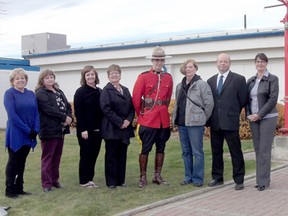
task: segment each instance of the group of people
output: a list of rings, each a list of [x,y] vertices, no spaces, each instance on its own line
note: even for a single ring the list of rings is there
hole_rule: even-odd
[[[197,74],[198,66],[195,60],[191,59],[184,61],[180,68],[180,72],[184,75],[183,79],[176,87],[175,104],[172,123],[178,127],[184,165],[184,178],[180,185],[188,185],[192,184],[196,187],[201,187],[204,182],[204,157],[203,146],[204,126],[210,127],[212,156],[212,180],[207,186],[216,186],[224,183],[223,143],[225,138],[228,145],[232,160],[235,189],[240,190],[244,188],[245,167],[239,133],[239,119],[241,111],[245,107],[247,118],[250,122],[256,157],[256,186],[259,191],[266,189],[270,183],[271,151],[274,133],[276,127],[278,114],[276,108],[279,89],[278,78],[267,70],[268,58],[264,53],[257,54],[255,58],[256,74],[246,82],[245,77],[230,71],[231,61],[229,55],[222,53],[217,57],[217,67],[219,72],[206,82]],[[84,188],[94,188],[99,186],[93,182],[96,162],[100,151],[103,138],[105,142],[105,172],[106,186],[112,189],[119,187],[126,187],[125,181],[127,154],[130,138],[135,136],[132,124],[135,113],[137,117],[136,135],[141,145],[139,157],[139,166],[140,172],[139,187],[144,189],[147,185],[147,166],[149,154],[155,143],[155,167],[151,183],[169,185],[161,176],[164,161],[166,142],[170,139],[171,129],[170,115],[168,109],[173,89],[173,78],[165,69],[165,59],[170,58],[161,47],[157,46],[153,50],[152,55],[147,57],[151,59],[152,67],[138,76],[131,96],[127,87],[120,84],[121,76],[121,69],[119,65],[113,64],[107,68],[108,84],[102,89],[98,88],[99,78],[96,69],[92,66],[85,66],[81,73],[80,87],[76,91],[74,97],[74,112],[76,120],[77,139],[80,147],[79,178],[80,186]],[[73,121],[71,105],[55,80],[55,73],[48,69],[41,72],[34,92],[25,88],[29,78],[25,70],[18,68],[13,70],[10,76],[11,87],[5,92],[4,103],[8,116],[6,131],[6,147],[8,151],[8,160],[6,168],[6,187],[5,196],[14,198],[20,195],[30,195],[23,189],[25,163],[30,150],[35,148],[38,134],[41,144],[42,152],[41,161],[41,179],[44,192],[50,192],[52,187],[62,188],[59,179],[59,169],[63,148],[65,134],[70,133],[70,125]]]
[[[245,166],[239,132],[241,110],[245,108],[247,118],[250,122],[256,158],[256,188],[260,191],[266,190],[270,183],[271,157],[272,144],[278,116],[276,105],[278,100],[279,82],[277,77],[267,70],[268,58],[264,53],[260,53],[255,56],[256,75],[251,78],[246,82],[245,77],[230,71],[231,62],[230,55],[221,52],[216,61],[218,73],[210,78],[205,83],[197,73],[198,66],[195,60],[191,59],[184,61],[180,67],[180,71],[184,76],[181,82],[176,86],[175,103],[172,123],[178,127],[184,165],[184,178],[180,185],[187,185],[192,184],[196,187],[201,187],[204,182],[204,159],[203,144],[204,126],[210,127],[210,134],[212,154],[212,180],[208,183],[209,187],[220,185],[224,183],[224,173],[223,150],[224,140],[226,140],[231,155],[233,170],[233,179],[235,183],[235,190],[242,190],[244,186]],[[170,58],[161,47],[156,47],[151,58],[153,66],[150,70],[139,75],[134,87],[132,100],[138,117],[137,133],[142,144],[141,152],[139,156],[140,174],[139,187],[145,187],[147,183],[146,175],[148,156],[154,143],[156,148],[154,175],[151,182],[159,184],[168,184],[161,176],[166,142],[170,136],[170,126],[168,108],[171,97],[173,81],[170,75],[163,70],[166,58]]]
[[[223,150],[224,140],[226,140],[231,157],[232,165],[233,179],[235,183],[235,190],[242,190],[244,187],[245,163],[244,161],[239,132],[240,115],[243,108],[245,108],[247,118],[250,122],[252,137],[256,158],[256,183],[255,187],[260,191],[265,190],[270,184],[271,156],[272,144],[276,127],[278,114],[276,107],[279,90],[279,82],[277,77],[269,72],[267,68],[268,62],[268,58],[264,53],[260,53],[255,56],[256,75],[251,78],[246,82],[245,77],[230,70],[231,60],[229,55],[225,53],[221,53],[217,59],[218,74],[214,75],[205,82],[196,74],[198,67],[194,60],[188,60],[183,63],[180,70],[185,76],[182,81],[176,88],[176,101],[173,118],[174,124],[178,125],[183,158],[185,170],[184,179],[182,185],[192,184],[196,187],[203,186],[204,174],[203,131],[205,126],[210,127],[210,138],[212,154],[212,179],[208,184],[209,187],[220,185],[224,183],[223,172],[224,174]]]
[[[65,96],[55,81],[55,75],[53,71],[49,70],[45,70],[40,73],[36,87],[34,92],[25,88],[28,81],[28,76],[25,70],[21,68],[15,68],[10,75],[11,88],[6,91],[4,95],[4,105],[7,112],[8,118],[6,129],[6,140],[5,144],[8,151],[8,160],[6,168],[6,186],[5,195],[13,199],[19,195],[30,195],[31,193],[23,191],[24,179],[23,177],[24,173],[26,160],[31,148],[34,149],[37,143],[37,133],[41,141],[42,154],[41,159],[41,171],[42,187],[45,192],[50,192],[52,187],[58,188],[62,187],[59,181],[59,169],[65,134],[69,133],[70,127],[72,120],[72,109]]]

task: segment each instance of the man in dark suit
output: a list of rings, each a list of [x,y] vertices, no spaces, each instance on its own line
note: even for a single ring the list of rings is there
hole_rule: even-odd
[[[223,184],[224,181],[223,176],[224,169],[223,156],[223,144],[225,139],[228,145],[231,156],[233,168],[233,179],[236,184],[235,187],[236,190],[242,190],[244,186],[245,165],[241,148],[241,143],[239,133],[240,114],[242,109],[247,103],[248,97],[245,77],[230,71],[231,61],[229,55],[222,53],[217,57],[217,66],[219,73],[209,78],[207,82],[211,88],[214,100],[214,109],[208,123],[210,127],[212,156],[212,181],[207,185],[211,187]]]

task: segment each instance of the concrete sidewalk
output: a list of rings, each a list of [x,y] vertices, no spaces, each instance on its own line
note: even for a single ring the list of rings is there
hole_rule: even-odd
[[[129,215],[142,216],[210,216],[288,216],[288,163],[285,163],[272,169],[271,176],[271,184],[269,188],[261,192],[254,188],[255,184],[255,174],[250,175],[245,177],[245,189],[237,192],[234,188],[234,182],[232,181],[227,182],[223,185],[211,188],[207,187],[168,199],[164,200],[124,212],[116,215],[119,216],[127,216]]]
[[[0,207],[0,216],[7,216],[8,214],[6,210],[6,207],[2,208],[4,207]]]

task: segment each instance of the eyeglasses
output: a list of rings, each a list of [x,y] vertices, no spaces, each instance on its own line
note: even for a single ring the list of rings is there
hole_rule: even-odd
[[[119,76],[121,74],[118,72],[111,72],[110,71],[109,76],[113,76],[114,75]]]
[[[159,62],[164,62],[166,60],[164,59],[153,59],[154,61]]]

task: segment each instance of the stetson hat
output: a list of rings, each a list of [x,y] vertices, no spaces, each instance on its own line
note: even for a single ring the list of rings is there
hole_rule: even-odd
[[[173,56],[167,56],[165,53],[164,49],[159,46],[157,46],[153,49],[152,54],[152,56],[148,56],[145,58],[152,59],[163,59],[170,58]]]

